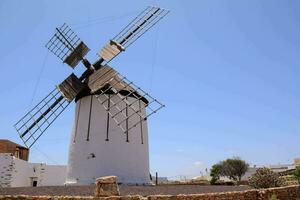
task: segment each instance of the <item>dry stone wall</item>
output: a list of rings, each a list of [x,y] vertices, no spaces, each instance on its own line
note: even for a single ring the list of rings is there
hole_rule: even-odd
[[[12,178],[12,174],[14,170],[14,163],[12,157],[10,153],[4,153],[6,154],[2,154],[2,156],[0,158],[0,187],[9,187],[11,186]]]
[[[258,198],[259,200],[263,200],[267,199],[274,194],[276,195],[278,199],[283,200],[300,200],[300,185],[296,185],[298,186],[291,186],[275,188],[266,189],[259,191],[258,192]]]
[[[78,197],[46,196],[0,196],[0,200],[268,200],[274,193],[278,199],[283,200],[300,200],[300,185],[294,185],[296,186],[291,186],[275,188],[259,190],[252,190],[236,192],[217,193],[205,194],[176,195],[156,195],[144,197],[140,196],[121,196],[99,197]]]

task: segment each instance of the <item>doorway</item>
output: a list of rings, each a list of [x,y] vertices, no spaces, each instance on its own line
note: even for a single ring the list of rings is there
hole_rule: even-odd
[[[38,178],[36,177],[31,177],[31,186],[33,187],[37,187],[38,183]]]

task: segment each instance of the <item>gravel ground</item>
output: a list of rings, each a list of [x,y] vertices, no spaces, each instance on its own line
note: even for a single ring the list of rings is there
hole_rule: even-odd
[[[136,186],[120,185],[119,187],[121,195],[139,195],[146,196],[150,195],[167,194],[171,195],[182,194],[191,194],[210,193],[217,192],[236,191],[240,191],[250,189],[248,186],[213,186],[207,185],[209,186],[197,185],[170,185],[148,186]],[[93,196],[94,192],[94,186],[46,186],[42,187],[27,187],[5,188],[0,188],[0,195],[49,195],[62,196],[66,195],[75,196]]]

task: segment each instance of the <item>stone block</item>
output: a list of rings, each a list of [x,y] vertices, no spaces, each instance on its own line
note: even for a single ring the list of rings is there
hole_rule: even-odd
[[[96,179],[96,183],[108,183],[106,184],[113,183],[117,183],[117,177],[115,176],[103,176],[105,177],[100,177]]]
[[[104,176],[106,177],[101,177],[96,179],[95,194],[96,197],[100,197],[115,196],[119,196],[120,194],[119,189],[117,183],[117,177],[115,176]]]

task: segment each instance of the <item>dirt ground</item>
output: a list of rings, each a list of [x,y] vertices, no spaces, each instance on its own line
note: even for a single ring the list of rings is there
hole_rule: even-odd
[[[210,193],[217,192],[236,191],[240,191],[250,189],[248,186],[229,186],[191,185],[169,185],[147,186],[138,186],[120,185],[119,187],[121,195],[140,195],[144,196],[162,194],[176,195],[177,194],[191,194]],[[27,187],[5,188],[0,188],[0,195],[50,195],[61,196],[65,195],[76,196],[94,196],[94,186],[45,186],[43,187]]]

